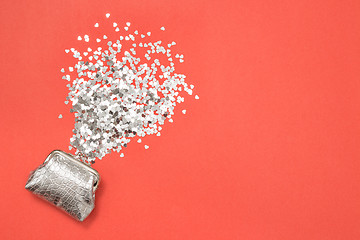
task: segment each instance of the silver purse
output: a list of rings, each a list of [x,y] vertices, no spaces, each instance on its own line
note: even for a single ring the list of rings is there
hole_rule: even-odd
[[[75,158],[74,156],[59,150],[52,151],[44,162],[38,168],[31,172],[25,187],[27,189],[36,195],[48,201],[66,212],[79,221],[83,221],[92,211],[95,205],[95,192],[98,186],[100,179],[98,172],[89,166]]]

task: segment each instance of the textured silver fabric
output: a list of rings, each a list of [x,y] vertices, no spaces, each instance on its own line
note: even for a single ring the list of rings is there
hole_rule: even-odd
[[[99,176],[95,170],[81,162],[76,160],[73,156],[57,150],[51,153],[42,165],[32,172],[31,173],[27,182],[25,188],[44,199],[52,203],[56,206],[62,209],[78,220],[82,221],[90,214],[94,207],[95,199],[95,191],[99,182]]]

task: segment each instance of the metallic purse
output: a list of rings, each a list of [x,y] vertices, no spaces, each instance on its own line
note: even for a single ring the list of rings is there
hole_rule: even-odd
[[[95,205],[95,192],[98,186],[100,179],[99,173],[95,170],[81,161],[77,160],[74,156],[59,150],[52,151],[44,162],[38,168],[31,172],[25,187],[27,189],[36,195],[48,201],[66,212],[79,221],[83,221],[92,211]]]

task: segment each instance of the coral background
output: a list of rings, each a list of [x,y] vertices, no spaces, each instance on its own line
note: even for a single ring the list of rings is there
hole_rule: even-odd
[[[2,1],[0,9],[0,50],[1,54],[0,107],[1,112],[0,125],[1,166],[0,171],[0,239],[7,239],[204,239],[299,240],[308,239],[337,239],[356,240],[360,238],[360,1],[334,0],[319,1],[307,0],[271,1],[231,0],[171,1],[166,0],[148,1],[81,1],[30,1]],[[161,137],[151,136],[143,140],[151,149],[145,150],[142,144],[131,142],[125,152],[125,158],[120,158],[118,154],[111,154],[94,165],[103,178],[96,195],[96,208],[86,221],[80,223],[23,189],[29,172],[38,166],[53,149],[67,150],[75,118],[64,101],[67,94],[66,81],[61,79],[60,68],[72,63],[72,58],[64,52],[64,48],[77,47],[77,35],[93,34],[95,22],[103,23],[106,11],[111,13],[110,20],[123,24],[128,20],[140,30],[149,30],[158,35],[160,26],[167,27],[162,39],[176,40],[178,49],[185,55],[185,62],[178,70],[187,74],[188,82],[193,83],[200,100],[189,97],[176,110],[173,123],[165,124]],[[187,115],[181,114],[181,109],[187,109]],[[56,118],[61,112],[63,119]]]

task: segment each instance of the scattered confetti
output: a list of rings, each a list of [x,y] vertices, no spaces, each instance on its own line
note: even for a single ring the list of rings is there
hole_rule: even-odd
[[[99,23],[95,23],[94,27],[97,27],[95,28],[99,27]]]
[[[195,99],[199,99],[199,96],[197,95],[195,95]]]
[[[109,39],[103,42],[101,47],[90,42],[86,43],[86,39],[90,39],[89,35],[84,36],[87,51],[82,53],[74,48],[64,50],[71,51],[77,62],[68,68],[68,74],[63,67],[60,71],[65,74],[62,78],[70,82],[67,86],[69,90],[65,103],[71,103],[72,107],[70,111],[75,114],[75,123],[72,136],[70,140],[71,147],[76,149],[75,154],[81,154],[87,161],[92,162],[97,158],[101,159],[112,151],[120,152],[130,141],[135,136],[141,137],[136,142],[141,143],[143,137],[154,134],[160,136],[165,122],[173,122],[174,108],[180,103],[184,102],[183,92],[192,95],[194,86],[186,83],[184,74],[176,72],[176,64],[173,60],[173,54],[180,63],[183,59],[183,55],[178,53],[172,53],[171,47],[177,44],[173,40],[172,43],[160,41],[143,41],[146,36],[150,36],[152,32],[140,33],[137,29],[133,35],[129,34],[113,38],[109,35],[91,36],[98,43],[102,42],[100,38]],[[114,22],[115,33],[120,31],[118,24]],[[125,30],[127,31],[131,24],[126,22]],[[124,153],[120,153],[120,157],[124,157]],[[97,22],[94,27],[100,27]],[[106,18],[111,17],[108,12]],[[181,110],[184,115],[186,110]],[[145,149],[150,148],[146,144]],[[198,95],[194,95],[197,100]],[[60,113],[59,118],[63,118]]]

